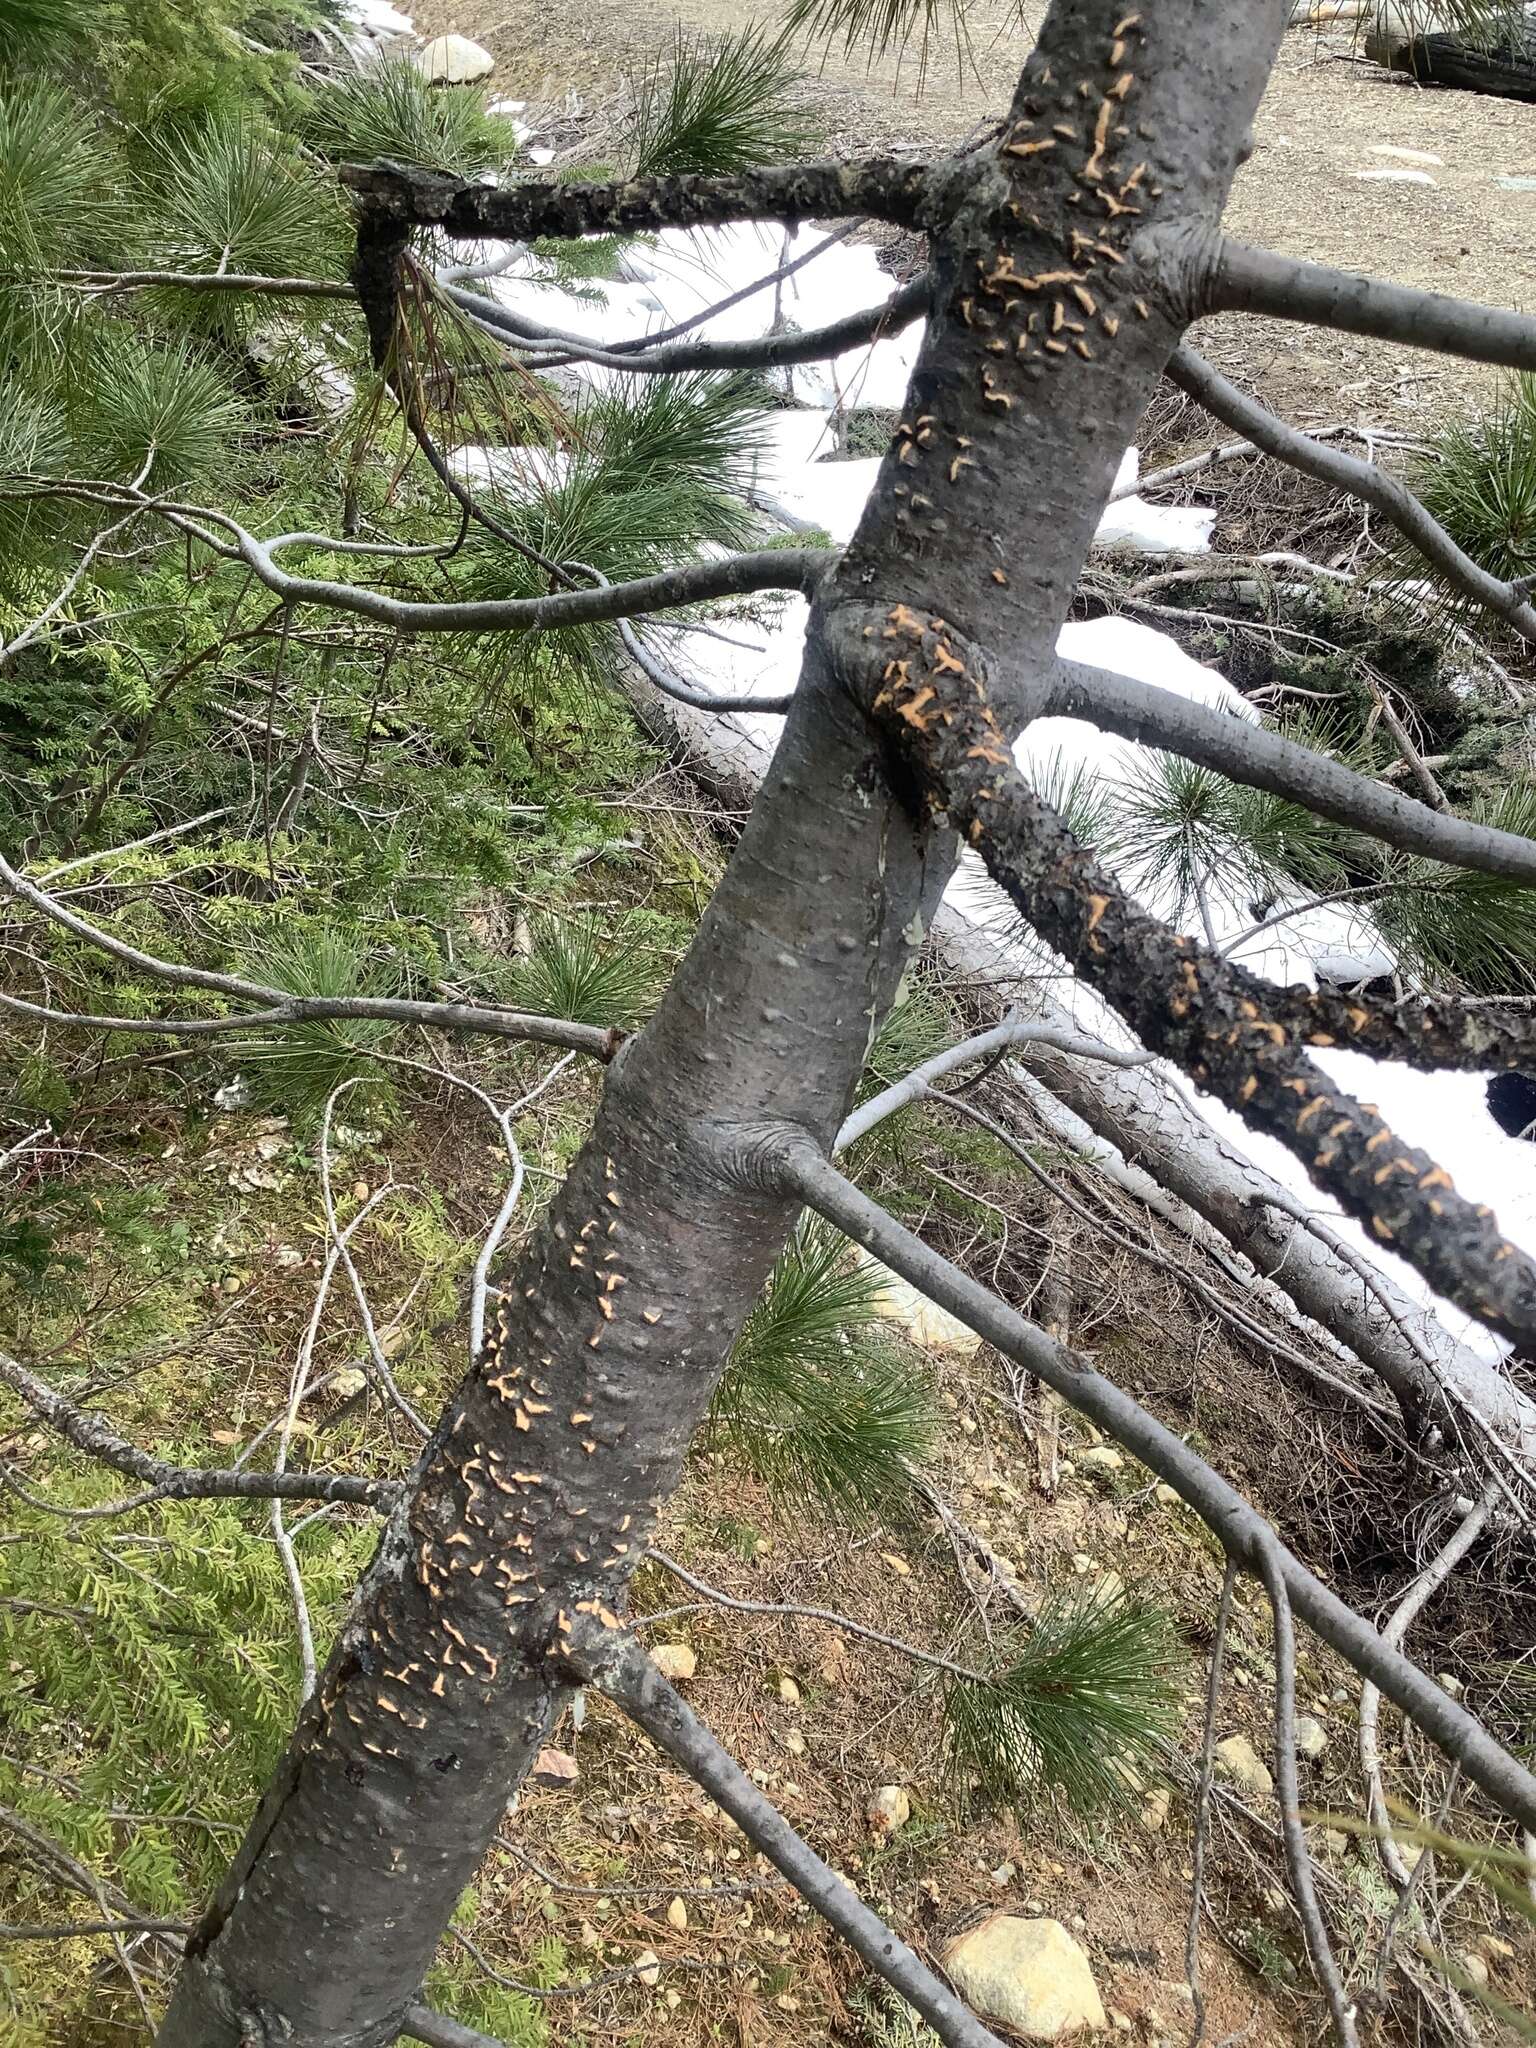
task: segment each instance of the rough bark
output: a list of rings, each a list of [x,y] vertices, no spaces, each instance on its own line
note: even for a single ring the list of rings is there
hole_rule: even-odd
[[[887,792],[888,754],[827,656],[839,612],[884,595],[937,601],[1024,660],[1048,658],[1118,462],[1175,337],[1183,304],[1126,232],[1155,217],[1184,235],[1211,236],[1283,24],[1284,0],[1251,0],[1213,21],[1198,0],[1168,0],[1153,19],[1087,0],[1052,8],[996,153],[969,158],[939,259],[939,296],[903,420],[849,557],[813,602],[806,668],[760,802],[658,1016],[612,1062],[594,1131],[506,1289],[486,1352],[446,1409],[237,1859],[195,1936],[159,2039],[164,2048],[380,2048],[398,2035],[451,1908],[548,1726],[561,1690],[543,1654],[554,1610],[616,1609],[733,1340],[794,1216],[792,1192],[734,1187],[719,1168],[721,1134],[742,1122],[790,1123],[830,1146],[899,973],[913,956],[951,864],[951,847]],[[462,233],[525,233],[483,196],[441,220]]]
[[[482,185],[392,163],[344,167],[339,175],[372,219],[438,228],[451,237],[469,240],[573,239],[592,234],[650,231],[764,220],[787,223],[852,216],[878,218],[906,226],[926,225],[936,211],[936,195],[926,161],[881,157],[844,163],[828,161],[723,174],[684,173],[604,183],[523,181],[507,186]]]
[[[1296,1153],[1315,1182],[1468,1312],[1518,1343],[1536,1342],[1536,1262],[1500,1234],[1490,1209],[1463,1199],[1437,1162],[1399,1140],[1375,1110],[1334,1086],[1304,1048],[1345,1044],[1404,1058],[1410,1040],[1428,1046],[1477,1027],[1474,1019],[1447,1018],[1431,1003],[1416,1006],[1410,1033],[1394,1010],[1304,989],[1279,989],[1165,925],[1132,900],[1021,777],[991,706],[984,658],[943,621],[898,605],[867,617],[842,657],[870,693],[872,708],[913,770],[914,797],[957,825],[1031,926],[1124,1018],[1144,1044],[1171,1057],[1203,1087]]]

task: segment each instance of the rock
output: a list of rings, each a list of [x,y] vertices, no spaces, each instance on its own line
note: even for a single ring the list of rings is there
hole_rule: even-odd
[[[639,1981],[651,1989],[658,1985],[660,1977],[660,1960],[653,1950],[646,1948],[635,1959],[635,1970]]]
[[[1329,1856],[1336,1859],[1346,1855],[1350,1845],[1350,1837],[1345,1831],[1331,1828],[1324,1828],[1321,1837],[1324,1849]]]
[[[1098,1445],[1087,1448],[1078,1454],[1077,1462],[1079,1468],[1092,1473],[1107,1475],[1124,1470],[1125,1460],[1122,1454],[1111,1445]]]
[[[911,1573],[911,1565],[898,1554],[887,1552],[880,1554],[881,1560],[892,1572],[901,1577],[909,1577]]]
[[[368,1384],[367,1375],[360,1367],[340,1368],[332,1377],[327,1391],[339,1400],[351,1399],[364,1391]]]
[[[539,1751],[531,1771],[533,1782],[544,1785],[568,1787],[575,1784],[579,1777],[579,1768],[574,1758],[568,1753],[546,1746]]]
[[[1218,1773],[1253,1798],[1268,1799],[1273,1795],[1273,1781],[1270,1771],[1260,1758],[1246,1735],[1237,1734],[1218,1742],[1214,1751]]]
[[[660,1674],[671,1683],[685,1682],[695,1676],[697,1665],[696,1653],[687,1644],[669,1643],[656,1646],[651,1653],[652,1660]]]
[[[996,1912],[949,1946],[943,1965],[959,1992],[982,2016],[1003,2022],[1031,2041],[1055,2041],[1085,2031],[1105,2031],[1107,2019],[1085,1952],[1060,1922],[1050,1918],[1027,1919]]]
[[[354,1182],[351,1192],[353,1199],[360,1203],[365,1203],[370,1199],[371,1190],[368,1182],[362,1178]]]
[[[1408,183],[1416,185],[1434,187],[1435,181],[1427,172],[1420,170],[1385,168],[1375,168],[1354,172],[1356,180],[1367,181]]]
[[[912,1342],[925,1350],[949,1352],[959,1357],[972,1357],[981,1346],[981,1337],[867,1253],[860,1253],[860,1264],[870,1270],[880,1283],[874,1306],[877,1316],[900,1325]]]
[[[1429,152],[1392,145],[1373,145],[1370,154],[1426,168],[1443,168],[1443,159]]]
[[[1126,1589],[1121,1574],[1111,1569],[1105,1569],[1095,1580],[1091,1594],[1092,1604],[1101,1607],[1108,1607],[1123,1599]]]
[[[1304,1714],[1297,1717],[1295,1724],[1295,1742],[1298,1755],[1310,1761],[1315,1761],[1323,1755],[1328,1746],[1329,1734],[1324,1725],[1315,1716]]]
[[[907,1824],[911,1811],[909,1793],[900,1785],[890,1784],[879,1787],[871,1796],[866,1807],[866,1817],[871,1833],[880,1836],[891,1834]]]
[[[785,1704],[792,1707],[798,1706],[801,1702],[801,1692],[795,1680],[787,1675],[779,1679],[778,1690],[779,1699]]]
[[[1459,1700],[1465,1692],[1464,1683],[1451,1672],[1442,1672],[1436,1675],[1436,1682],[1449,1697]]]
[[[1455,1960],[1460,1970],[1474,1988],[1482,1989],[1487,1987],[1489,1980],[1489,1968],[1486,1959],[1480,1954],[1468,1951],[1460,1954]]]
[[[681,1897],[674,1897],[669,1903],[666,1913],[668,1924],[675,1930],[681,1932],[686,1930],[689,1924],[686,1906]]]
[[[1175,1488],[1165,1482],[1158,1482],[1154,1489],[1154,1497],[1159,1504],[1165,1507],[1177,1507],[1181,1501],[1181,1496]]]
[[[488,76],[495,68],[495,57],[479,45],[462,36],[450,34],[432,39],[413,55],[413,62],[430,82],[437,84],[470,84]]]
[[[790,1728],[783,1737],[785,1749],[793,1756],[800,1757],[806,1753],[806,1742],[803,1732],[797,1728]]]
[[[1166,1788],[1158,1787],[1149,1792],[1143,1804],[1141,1815],[1142,1825],[1149,1831],[1158,1832],[1166,1825],[1171,1805],[1171,1792]]]

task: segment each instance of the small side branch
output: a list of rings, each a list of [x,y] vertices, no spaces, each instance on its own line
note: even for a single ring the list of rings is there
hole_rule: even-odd
[[[669,374],[697,371],[735,372],[783,367],[826,360],[898,332],[926,313],[932,300],[933,280],[925,275],[906,284],[882,305],[863,309],[819,328],[725,341],[699,340],[621,350],[600,348],[582,337],[551,330],[492,301],[454,286],[443,287],[449,300],[482,327],[522,342],[521,358],[536,369],[547,352],[553,365],[578,360],[636,373]]]
[[[269,1500],[284,1498],[332,1502],[354,1502],[381,1510],[391,1506],[399,1489],[393,1483],[346,1475],[188,1468],[170,1465],[119,1435],[102,1416],[76,1406],[9,1355],[0,1351],[0,1378],[34,1413],[90,1458],[145,1483],[145,1491],[124,1501],[69,1513],[92,1517],[123,1512],[153,1501],[219,1498]]]
[[[0,857],[0,886],[54,924],[151,979],[201,989],[262,1007],[233,1015],[206,1019],[147,1019],[77,1015],[0,992],[0,1009],[50,1022],[182,1037],[200,1037],[325,1019],[371,1019],[445,1030],[460,1030],[552,1044],[610,1061],[623,1038],[617,1031],[556,1018],[461,1004],[370,997],[330,998],[294,997],[282,990],[239,977],[164,960],[127,944],[76,914]]]
[[[1261,451],[1312,477],[1366,502],[1396,528],[1457,591],[1502,619],[1529,641],[1536,641],[1536,610],[1522,592],[1486,571],[1467,555],[1406,485],[1374,464],[1312,439],[1283,422],[1239,389],[1183,344],[1172,355],[1165,374],[1179,388],[1225,424],[1247,435]]]
[[[846,163],[832,161],[713,174],[689,173],[604,183],[523,181],[503,186],[488,186],[394,163],[342,167],[339,176],[368,215],[406,227],[433,227],[450,238],[470,241],[559,239],[766,220],[789,223],[865,216],[909,227],[926,224],[936,203],[930,164],[909,158],[875,157]]]
[[[848,1941],[862,1959],[921,2014],[949,2048],[1002,2048],[997,2039],[788,1824],[662,1676],[636,1640],[618,1627],[607,1627],[589,1617],[575,1616],[560,1637],[558,1655],[584,1681],[607,1695],[712,1797],[817,1912]]]
[[[1202,706],[1158,687],[1088,665],[1061,661],[1048,685],[1043,714],[1078,718],[1137,743],[1175,753],[1243,784],[1297,802],[1333,822],[1370,833],[1400,850],[1536,887],[1536,841],[1435,811],[1243,717]]]
[[[1536,370],[1536,318],[1369,278],[1224,239],[1212,267],[1202,302],[1203,312],[1241,311],[1314,324],[1455,356],[1525,370]]]

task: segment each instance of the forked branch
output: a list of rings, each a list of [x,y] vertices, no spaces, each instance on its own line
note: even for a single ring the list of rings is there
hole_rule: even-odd
[[[1166,374],[1175,385],[1225,424],[1243,433],[1263,452],[1316,479],[1359,498],[1383,515],[1458,592],[1495,614],[1528,640],[1536,641],[1536,611],[1522,591],[1490,574],[1466,554],[1407,486],[1375,464],[1319,442],[1284,423],[1238,389],[1187,346],[1181,345],[1171,357]]]
[[[623,1039],[618,1031],[557,1018],[461,1003],[375,997],[318,998],[293,996],[283,990],[239,977],[168,961],[133,947],[73,912],[0,857],[0,885],[50,922],[149,978],[183,987],[195,987],[260,1007],[221,1017],[190,1019],[150,1019],[72,1013],[0,992],[0,1011],[65,1025],[190,1038],[331,1019],[372,1020],[450,1031],[463,1031],[561,1046],[608,1062]]]
[[[124,1501],[70,1512],[88,1517],[121,1512],[159,1500],[216,1499],[294,1499],[333,1502],[353,1502],[375,1508],[390,1507],[399,1489],[392,1483],[347,1475],[193,1468],[170,1465],[122,1437],[103,1417],[74,1404],[9,1355],[0,1351],[0,1378],[30,1410],[91,1459],[145,1483],[145,1491]]]

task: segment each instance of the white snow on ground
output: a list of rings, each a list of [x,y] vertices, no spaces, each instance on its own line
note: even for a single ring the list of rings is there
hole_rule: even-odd
[[[543,279],[526,251],[453,252],[458,262],[512,257],[490,286],[501,304],[546,324],[607,344],[684,322],[824,240],[812,229],[729,228],[665,232],[624,246],[620,278],[573,294]],[[900,408],[921,335],[916,325],[893,337],[787,375],[794,408],[774,415],[756,482],[761,493],[844,542],[850,537],[878,470],[876,460],[832,461],[841,413],[856,407]],[[1492,1204],[1505,1235],[1536,1255],[1536,1158],[1530,1145],[1505,1137],[1486,1110],[1484,1076],[1421,1073],[1353,1053],[1323,1052],[1314,1055],[1343,1089],[1375,1103],[1397,1134],[1435,1156],[1470,1197]],[[730,640],[647,621],[645,629],[671,662],[720,697],[790,691],[798,677],[808,608],[801,598],[755,603],[752,618],[727,625]],[[758,338],[782,324],[808,330],[885,300],[895,288],[867,244],[838,241],[791,277],[711,316],[690,332],[715,339]],[[1295,919],[1235,949],[1250,969],[1281,983],[1382,973],[1392,964],[1368,918],[1336,905]],[[1062,655],[1107,667],[1239,717],[1254,711],[1218,673],[1190,659],[1170,637],[1125,619],[1067,624],[1058,643]],[[1293,1155],[1206,1096],[1198,1108],[1217,1133],[1279,1181],[1416,1299],[1434,1305],[1450,1333],[1491,1359],[1505,1348],[1319,1196]],[[965,855],[945,901],[948,907],[999,938],[1022,983],[1046,973],[1086,1028],[1117,1044],[1129,1042],[1122,1024],[1026,935],[973,856]],[[1076,762],[1108,778],[1132,774],[1143,751],[1078,721],[1050,719],[1029,728],[1015,751],[1025,773],[1068,772]],[[1132,495],[1109,506],[1097,539],[1154,553],[1208,551],[1213,515],[1196,509],[1153,506]],[[558,450],[464,449],[453,458],[464,477],[517,492],[553,487],[565,473]],[[725,714],[719,720],[740,752],[766,767],[782,721],[763,714]],[[1225,890],[1218,879],[1208,907],[1219,938],[1227,944],[1255,921],[1241,889]],[[411,31],[411,21],[381,0],[348,0],[348,11],[366,36],[381,39]],[[620,373],[585,365],[581,373],[600,387]],[[1136,481],[1136,451],[1122,464],[1121,485]]]

